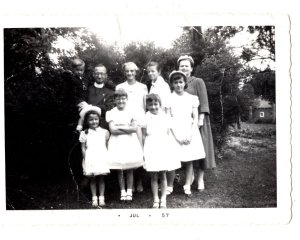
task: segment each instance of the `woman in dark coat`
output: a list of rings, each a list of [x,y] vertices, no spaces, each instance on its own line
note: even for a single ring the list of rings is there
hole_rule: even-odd
[[[205,190],[204,181],[204,170],[216,167],[215,159],[214,146],[211,128],[209,115],[210,113],[206,87],[204,82],[201,78],[197,78],[191,75],[192,71],[193,71],[194,61],[191,56],[181,56],[177,61],[178,69],[186,74],[187,78],[187,87],[186,91],[191,94],[198,96],[200,103],[199,110],[198,108],[199,116],[199,120],[198,125],[202,138],[206,155],[205,159],[201,159],[197,161],[194,161],[194,166],[197,171],[197,178],[196,180],[199,192]]]

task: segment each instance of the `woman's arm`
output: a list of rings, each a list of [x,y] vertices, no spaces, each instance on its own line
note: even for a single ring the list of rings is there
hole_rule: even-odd
[[[205,113],[209,114],[210,113],[209,109],[209,105],[208,98],[207,89],[205,83],[202,79],[198,78],[197,78],[196,82],[197,84],[195,86],[197,94],[199,99],[200,105],[198,109],[199,114],[201,113]]]
[[[193,107],[192,110],[192,120],[193,118],[192,124],[192,128],[190,129],[194,130],[195,127],[196,129],[198,122],[198,111],[197,107]]]

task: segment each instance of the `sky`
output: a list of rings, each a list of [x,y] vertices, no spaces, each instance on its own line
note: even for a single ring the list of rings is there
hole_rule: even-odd
[[[114,17],[105,20],[110,24],[99,24],[97,23],[88,27],[89,31],[96,34],[101,40],[111,44],[117,44],[120,48],[132,41],[137,41],[146,42],[144,41],[154,42],[158,47],[167,48],[172,48],[172,42],[180,36],[183,31],[182,26],[177,26],[165,21],[155,21],[151,22],[151,20],[142,25],[136,25],[136,19],[127,18],[123,18],[121,22],[119,18],[112,18]],[[236,56],[240,55],[243,47],[251,47],[251,42],[255,40],[256,35],[248,33],[246,30],[238,33],[228,42],[229,47],[233,47],[233,51]],[[269,66],[273,69],[275,69],[275,63],[268,60],[255,60],[247,63],[250,67],[255,67],[262,70]],[[56,46],[63,49],[67,49],[72,52],[73,52],[74,45],[68,41],[60,37]],[[201,26],[204,31],[209,26]],[[263,56],[267,53],[261,52]],[[55,57],[53,54],[53,58],[55,61]]]
[[[137,25],[129,20],[126,20],[121,22],[117,21],[113,22],[108,25],[94,26],[89,27],[89,30],[95,33],[104,40],[111,42],[116,42],[121,46],[132,41],[153,41],[157,46],[165,48],[170,48],[172,41],[179,37],[182,33],[182,27],[178,26],[174,26],[165,24],[146,24],[142,27],[139,25]]]
[[[240,56],[244,47],[248,47],[251,48],[251,44],[256,38],[257,34],[252,34],[248,33],[245,29],[241,32],[237,33],[234,37],[230,39],[228,45],[232,47],[234,47],[234,53],[236,56]],[[268,65],[271,69],[275,70],[275,62],[272,61],[267,59],[263,59],[265,60],[254,60],[248,63],[247,64],[252,67],[255,67],[261,70],[264,70]],[[261,50],[263,51],[259,51],[260,56],[267,56],[268,52]]]

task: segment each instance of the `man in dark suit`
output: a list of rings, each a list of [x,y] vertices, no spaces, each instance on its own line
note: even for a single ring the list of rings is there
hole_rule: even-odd
[[[106,86],[107,78],[107,71],[106,67],[102,64],[98,64],[94,69],[93,76],[95,82],[88,88],[87,99],[88,104],[92,105],[97,106],[101,109],[101,113],[100,126],[106,129],[108,129],[108,125],[105,119],[106,112],[114,107],[114,96],[113,98],[114,91]]]

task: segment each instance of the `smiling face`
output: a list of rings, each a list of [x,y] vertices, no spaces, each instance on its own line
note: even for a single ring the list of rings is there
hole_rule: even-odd
[[[147,103],[147,108],[152,114],[157,115],[161,107],[161,106],[160,102],[156,100],[152,100],[151,102]]]
[[[115,103],[118,109],[119,110],[123,110],[126,106],[127,101],[127,97],[125,96],[117,96],[115,99]]]
[[[182,71],[187,77],[191,76],[191,73],[193,69],[191,65],[191,62],[188,60],[181,60],[179,64],[179,71]]]
[[[124,73],[127,81],[135,81],[136,74],[136,70],[134,66],[130,65],[127,65],[124,69]]]
[[[105,82],[107,78],[107,71],[105,67],[96,67],[94,70],[93,76],[95,80],[95,81],[97,84],[101,84]]]
[[[149,66],[147,69],[148,76],[151,81],[154,82],[155,82],[160,74],[159,71],[158,71],[156,66]]]
[[[184,79],[184,77],[182,77],[178,79],[172,81],[172,86],[174,90],[177,94],[182,94],[184,92],[186,83]]]
[[[99,117],[96,113],[92,113],[88,116],[87,121],[89,128],[94,129],[96,129],[99,125]]]

